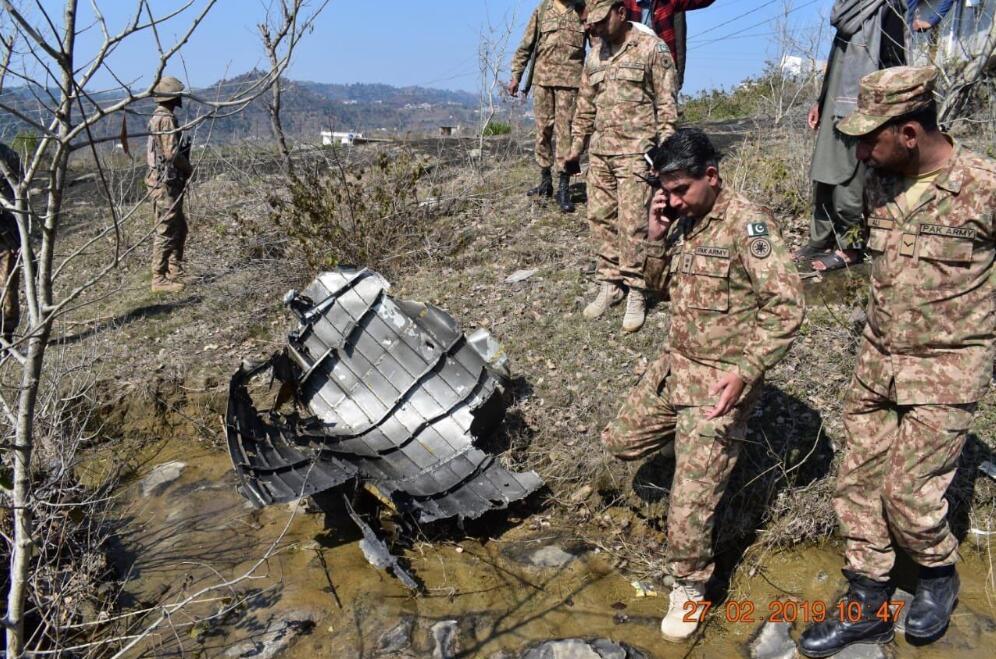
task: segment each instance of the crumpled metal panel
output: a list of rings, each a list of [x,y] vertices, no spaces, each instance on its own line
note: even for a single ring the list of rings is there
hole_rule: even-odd
[[[262,418],[253,407],[246,388],[248,380],[266,367],[236,373],[230,391],[228,422],[230,452],[246,492],[263,504],[285,502],[359,478],[423,522],[450,517],[475,517],[528,495],[543,484],[535,472],[511,473],[474,443],[495,433],[505,413],[502,383],[508,375],[507,360],[496,341],[483,329],[467,337],[453,318],[436,307],[390,298],[388,282],[371,270],[346,268],[320,274],[302,293],[291,291],[284,299],[301,323],[289,336],[286,354],[268,361],[276,377],[292,387],[298,401],[312,414],[311,418]]]

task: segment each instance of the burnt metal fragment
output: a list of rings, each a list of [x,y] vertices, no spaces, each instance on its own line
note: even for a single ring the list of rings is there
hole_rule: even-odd
[[[241,367],[231,380],[226,421],[229,450],[245,496],[256,506],[287,502],[358,480],[396,508],[423,523],[446,518],[473,518],[526,497],[543,484],[535,472],[513,473],[500,465],[495,456],[477,446],[496,432],[505,414],[503,388],[508,376],[507,360],[495,339],[483,329],[466,336],[451,315],[433,306],[395,299],[388,295],[389,282],[370,270],[345,268],[320,274],[302,293],[291,291],[283,300],[299,319],[299,326],[289,335],[287,349],[255,367]],[[251,384],[266,372],[281,384],[272,410],[259,412],[250,393]],[[292,398],[303,414],[281,414],[275,410]]]

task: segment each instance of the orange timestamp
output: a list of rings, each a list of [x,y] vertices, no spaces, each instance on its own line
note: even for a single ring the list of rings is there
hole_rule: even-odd
[[[862,618],[861,604],[856,601],[841,600],[833,604],[818,600],[773,600],[768,603],[766,610],[760,609],[755,602],[749,599],[738,600],[730,599],[722,605],[722,614],[728,623],[754,623],[761,621],[776,623],[819,623],[835,617],[842,622],[858,623]],[[684,622],[701,623],[714,607],[712,601],[687,601],[684,606]],[[885,622],[895,622],[904,606],[905,601],[885,601],[876,612],[875,617]]]

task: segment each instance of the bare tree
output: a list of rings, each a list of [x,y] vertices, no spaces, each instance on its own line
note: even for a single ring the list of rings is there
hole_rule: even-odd
[[[37,147],[25,157],[23,177],[0,163],[0,171],[14,190],[14,203],[2,202],[14,215],[21,240],[22,284],[26,315],[22,336],[9,342],[0,337],[0,365],[16,369],[18,384],[12,396],[0,391],[0,413],[14,430],[8,457],[12,465],[12,486],[1,493],[12,511],[11,555],[5,624],[7,656],[19,657],[30,651],[25,638],[26,596],[31,576],[35,506],[33,454],[40,439],[37,421],[48,346],[55,321],[82,303],[95,284],[117,267],[120,258],[136,246],[123,250],[118,240],[120,223],[133,220],[137,206],[118,208],[111,202],[110,217],[87,247],[113,240],[104,263],[79,282],[57,286],[69,263],[81,255],[81,248],[66,255],[57,249],[63,226],[63,204],[71,156],[80,152],[93,154],[107,200],[113,199],[95,144],[120,139],[116,132],[104,130],[107,120],[152,97],[153,89],[207,16],[215,9],[218,0],[185,0],[166,10],[154,10],[149,0],[133,0],[130,18],[119,32],[112,32],[97,0],[88,3],[92,19],[81,20],[78,0],[64,0],[60,17],[49,11],[53,3],[0,1],[4,18],[0,25],[0,89],[21,86],[33,95],[32,103],[19,102],[8,95],[0,98],[0,109],[39,135]],[[271,34],[279,36],[270,69],[210,100],[189,96],[202,104],[203,111],[179,129],[188,129],[210,119],[235,113],[267,91],[286,69],[294,48],[312,22],[298,20],[304,2],[286,0],[280,18],[271,23]],[[157,49],[157,64],[147,84],[137,89],[124,82],[110,61],[116,50],[142,35],[150,35]],[[84,52],[77,39],[84,30],[95,30],[102,36],[95,47]],[[95,81],[101,78],[117,81],[111,101],[105,88],[98,97]],[[29,191],[40,186],[42,199],[33,199]],[[163,34],[167,21],[171,38]]]
[[[501,73],[505,62],[510,40],[514,30],[515,16],[514,12],[505,16],[503,25],[494,26],[489,16],[481,30],[478,52],[478,60],[480,76],[480,147],[483,151],[484,138],[488,129],[497,113],[497,100],[501,92]]]
[[[307,0],[280,0],[271,3],[267,10],[266,21],[259,24],[258,29],[271,69],[277,68],[285,53],[293,50],[297,43],[304,33],[310,30],[316,18],[327,5],[330,0],[321,0],[313,11],[306,17],[301,14],[308,5]],[[293,163],[281,120],[281,103],[282,81],[278,76],[273,82],[267,107],[273,133],[278,145],[286,174],[291,176],[294,172]]]

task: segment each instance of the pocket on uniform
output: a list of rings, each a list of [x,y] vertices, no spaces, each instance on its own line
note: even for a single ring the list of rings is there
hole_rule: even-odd
[[[589,74],[589,82],[593,87],[597,87],[599,85],[604,81],[605,75],[605,71],[604,69]]]
[[[889,233],[891,233],[885,229],[873,227],[869,227],[869,236],[867,246],[869,251],[882,253],[886,251]]]
[[[730,259],[721,257],[696,254],[694,258],[690,282],[689,306],[700,309],[719,311],[727,311],[729,307],[729,281]]]
[[[654,290],[662,290],[668,265],[668,261],[666,255],[666,245],[664,241],[643,241],[644,257],[644,275],[645,281],[649,289]]]
[[[624,102],[639,102],[644,98],[643,83],[645,76],[645,72],[643,67],[621,66],[614,70],[613,77],[617,91],[617,100]]]
[[[973,252],[973,243],[971,239],[947,236],[927,235],[921,233],[918,237],[918,246],[917,253],[919,258],[954,263],[971,263]]]
[[[540,23],[539,30],[541,33],[545,34],[558,31],[560,26],[558,20],[554,19],[548,19]]]

